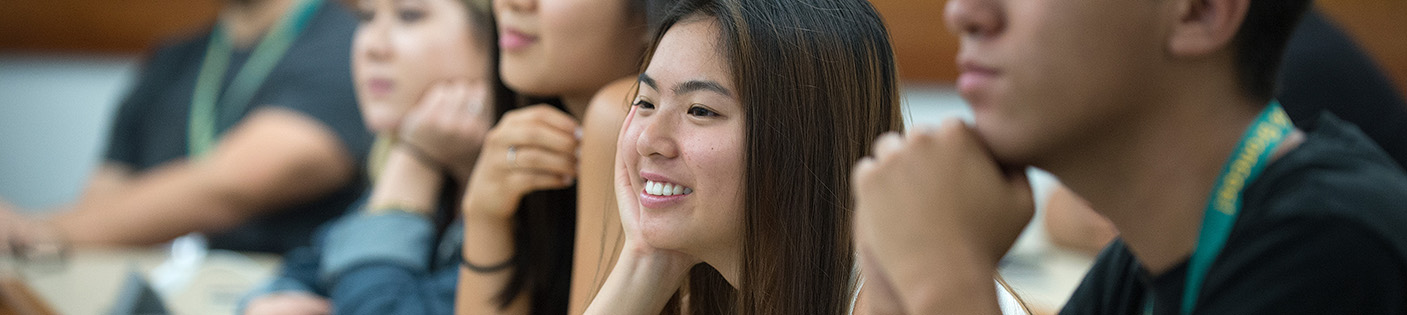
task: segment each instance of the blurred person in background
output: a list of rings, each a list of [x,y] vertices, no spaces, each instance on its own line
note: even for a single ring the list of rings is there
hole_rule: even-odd
[[[117,109],[103,161],[76,202],[46,217],[26,217],[14,209],[0,209],[0,243],[16,252],[73,245],[148,245],[167,241],[192,232],[207,233],[212,248],[280,253],[308,243],[313,230],[321,223],[342,214],[365,185],[358,174],[371,141],[355,106],[348,56],[355,19],[340,3],[322,0],[224,0],[216,23],[205,33],[160,47],[149,56],[133,89]]]
[[[368,127],[379,136],[371,152],[370,171],[373,185],[346,217],[328,225],[309,247],[286,254],[283,267],[273,280],[248,295],[251,299],[243,306],[243,314],[325,314],[333,310],[346,314],[451,314],[459,272],[463,227],[458,206],[485,135],[497,116],[513,106],[513,95],[497,81],[496,36],[489,0],[363,0],[356,3],[361,22],[356,33],[352,54],[358,100]]]
[[[499,34],[500,76],[507,86],[524,97],[520,107],[506,113],[488,134],[463,202],[465,267],[461,271],[457,307],[458,314],[530,313],[534,314],[581,314],[603,282],[621,248],[622,236],[611,184],[616,139],[628,107],[654,21],[672,0],[496,0],[493,4]]]

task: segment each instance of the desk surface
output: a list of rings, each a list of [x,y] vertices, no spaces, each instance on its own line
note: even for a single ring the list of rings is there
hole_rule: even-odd
[[[0,261],[0,268],[9,276],[16,276],[53,309],[60,314],[106,314],[113,306],[126,280],[133,271],[140,272],[160,291],[164,290],[172,292],[164,298],[166,306],[175,314],[231,314],[242,295],[265,281],[275,272],[280,260],[277,255],[211,251],[188,272],[171,272],[160,266],[169,260],[168,250],[164,248],[86,248],[73,251],[65,264],[18,263],[10,259]],[[1005,260],[1000,272],[1011,287],[1036,314],[1055,314],[1065,302],[1083,277],[1092,262],[1092,257],[1059,248],[1046,241],[1041,229],[1027,233]]]
[[[60,314],[106,314],[114,304],[125,282],[133,271],[141,273],[160,291],[171,292],[164,299],[167,308],[175,314],[231,314],[240,296],[272,275],[279,262],[277,255],[240,253],[225,251],[211,251],[202,260],[192,261],[188,270],[172,272],[170,267],[160,267],[170,256],[165,248],[85,248],[72,251],[66,262],[42,264],[9,260],[4,263],[6,272],[22,279],[25,284]]]

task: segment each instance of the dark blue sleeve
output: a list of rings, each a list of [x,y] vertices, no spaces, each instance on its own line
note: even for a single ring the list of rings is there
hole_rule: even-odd
[[[433,268],[431,264],[435,244],[433,223],[422,215],[393,211],[378,214],[356,213],[335,223],[328,232],[322,248],[323,263],[318,276],[338,313],[345,314],[448,314],[452,312],[458,269],[450,267]]]
[[[316,289],[317,272],[320,261],[317,251],[309,247],[300,247],[285,254],[278,273],[273,279],[249,292],[238,302],[235,314],[243,314],[249,303],[256,298],[274,294],[289,292],[303,292],[313,294],[324,294]]]
[[[401,267],[395,264],[377,263],[367,263],[346,271],[336,285],[332,287],[329,295],[338,314],[452,314],[457,282],[458,270],[454,268],[442,268],[429,273]]]

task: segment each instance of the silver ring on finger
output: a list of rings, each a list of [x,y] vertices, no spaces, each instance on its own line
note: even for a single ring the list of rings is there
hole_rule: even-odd
[[[510,146],[507,148],[506,157],[507,160],[513,168],[518,168],[519,166],[516,161],[517,150],[515,146]]]

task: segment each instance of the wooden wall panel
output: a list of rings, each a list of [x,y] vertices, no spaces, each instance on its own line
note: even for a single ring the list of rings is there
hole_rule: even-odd
[[[947,31],[942,21],[943,0],[871,0],[887,21],[893,39],[901,75],[906,81],[950,83],[956,79],[957,71],[953,61],[958,45],[957,38]],[[1317,0],[1317,5],[1330,16],[1356,40],[1394,80],[1401,93],[1407,93],[1407,0]]]
[[[894,47],[900,75],[905,81],[952,83],[958,75],[955,62],[958,45],[957,37],[948,32],[943,22],[942,15],[945,0],[872,0],[873,4],[881,13],[889,30]]]
[[[128,53],[141,52],[160,40],[196,30],[213,20],[220,0],[0,0],[0,52],[10,51]],[[948,83],[953,82],[957,74],[954,61],[958,42],[945,28],[941,19],[945,0],[872,0],[889,26],[901,75],[906,81]],[[1407,0],[1318,0],[1318,5],[1352,35],[1395,80],[1401,91],[1407,92]]]
[[[1401,0],[1319,0],[1317,2],[1322,11],[1334,19],[1337,24],[1357,40],[1358,44],[1371,55],[1396,83],[1399,93],[1407,96],[1407,1]]]
[[[197,31],[214,21],[219,1],[215,0],[0,0],[0,51],[50,52],[61,53],[141,53],[163,40]]]

